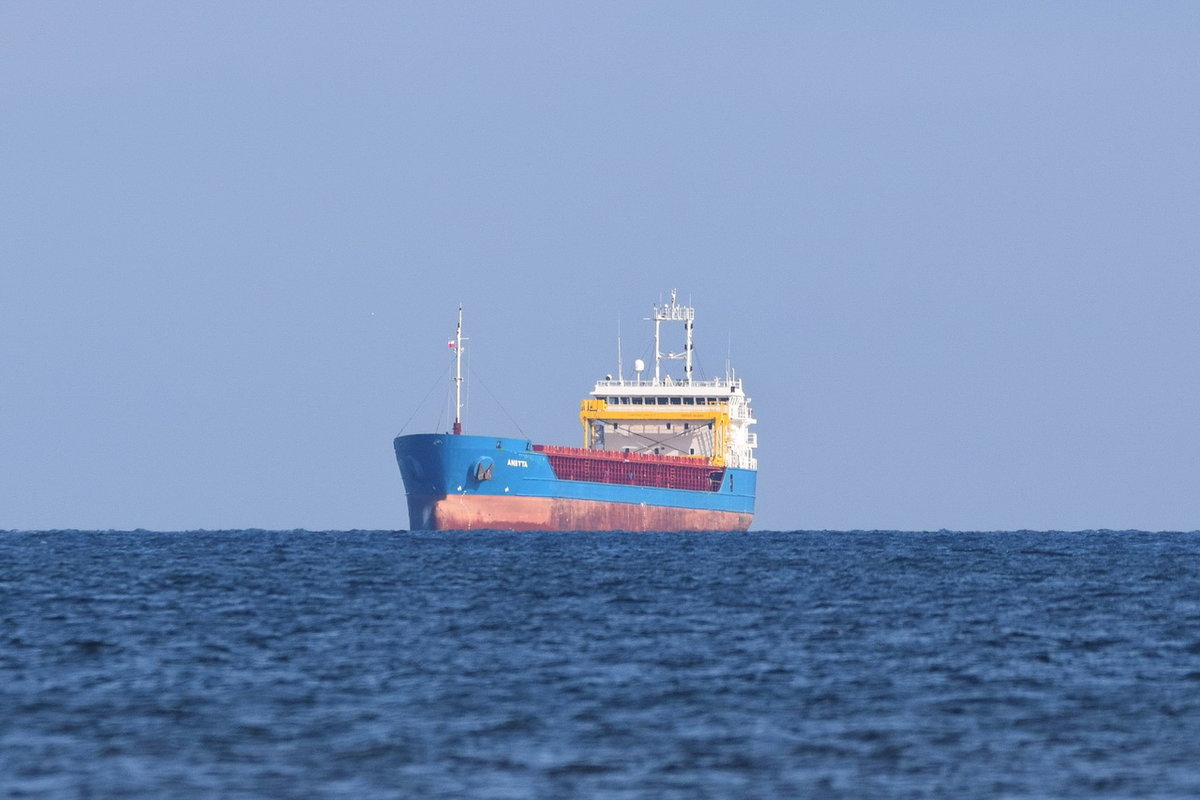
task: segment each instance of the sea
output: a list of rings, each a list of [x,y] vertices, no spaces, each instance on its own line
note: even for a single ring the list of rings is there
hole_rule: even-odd
[[[1200,532],[754,532],[737,534],[300,531],[138,531],[0,532],[0,798],[493,798],[656,798],[1200,798]]]

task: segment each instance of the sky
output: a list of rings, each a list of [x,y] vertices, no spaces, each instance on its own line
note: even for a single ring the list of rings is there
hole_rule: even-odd
[[[650,352],[650,308],[674,288],[695,306],[698,374],[717,378],[731,362],[759,419],[757,529],[1200,529],[1200,224],[1200,5],[1189,2],[495,2],[47,2],[0,2],[0,529],[404,529],[408,522],[392,437],[447,428],[448,348],[459,303],[465,308],[470,386],[465,431],[577,445],[579,401],[616,365],[618,330],[625,364]]]

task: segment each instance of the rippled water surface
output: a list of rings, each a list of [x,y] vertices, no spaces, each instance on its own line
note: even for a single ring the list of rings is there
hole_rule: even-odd
[[[555,534],[238,531],[188,533],[0,532],[0,796],[12,798],[647,798],[1198,797],[1200,787],[1200,534],[1092,533],[947,533]]]

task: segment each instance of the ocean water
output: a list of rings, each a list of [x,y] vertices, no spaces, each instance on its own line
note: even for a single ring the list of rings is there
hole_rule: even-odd
[[[333,532],[0,532],[0,798],[1194,798],[1200,796],[1200,534],[1140,532],[620,534]]]

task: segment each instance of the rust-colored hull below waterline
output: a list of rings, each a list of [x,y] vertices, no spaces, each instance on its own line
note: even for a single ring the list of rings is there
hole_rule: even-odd
[[[749,528],[753,515],[745,513],[572,499],[461,494],[442,496],[408,495],[411,524],[414,529],[435,530],[550,530],[573,531],[619,530],[632,531],[743,531]]]

